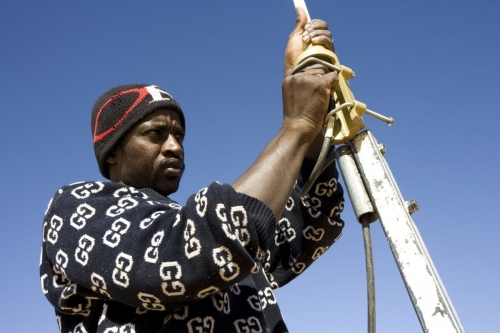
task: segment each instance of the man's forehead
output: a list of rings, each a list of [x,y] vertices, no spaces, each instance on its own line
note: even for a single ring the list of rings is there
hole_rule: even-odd
[[[170,124],[175,125],[182,127],[181,118],[177,111],[169,109],[159,109],[145,117],[139,124],[145,124],[149,125],[153,124],[170,125]]]

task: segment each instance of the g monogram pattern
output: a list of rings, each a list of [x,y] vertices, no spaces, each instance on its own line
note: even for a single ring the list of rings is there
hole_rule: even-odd
[[[305,263],[301,262],[298,262],[297,259],[291,256],[290,257],[289,263],[290,265],[292,270],[295,274],[299,274],[303,272],[303,271],[306,267]]]
[[[78,199],[85,199],[89,197],[90,195],[95,194],[99,192],[104,188],[104,184],[101,182],[89,182],[91,183],[86,183],[73,189],[71,192],[72,195]]]
[[[208,199],[205,195],[207,192],[207,188],[203,188],[198,192],[197,193],[195,197],[195,202],[197,203],[196,208],[197,212],[200,217],[204,217],[206,211]]]
[[[247,301],[251,307],[253,309],[260,312],[262,310],[261,303],[261,302],[258,296],[256,295],[252,295],[247,298]]]
[[[339,206],[334,206],[331,210],[329,217],[335,217],[339,216],[342,211],[343,211],[344,207],[344,202],[341,202],[337,205]]]
[[[211,296],[211,297],[214,307],[220,312],[227,314],[230,312],[229,295],[227,292],[223,292],[219,291],[215,293]]]
[[[316,184],[315,189],[315,194],[320,197],[325,196],[330,197],[336,192],[337,188],[337,180],[336,178],[332,178],[327,182],[321,182]]]
[[[152,214],[151,215],[151,216],[144,219],[140,222],[140,228],[145,229],[149,227],[157,218],[166,212],[167,211],[159,210],[161,211],[157,211]]]
[[[116,257],[115,266],[112,277],[114,283],[122,287],[127,288],[129,285],[129,278],[128,274],[131,270],[133,263],[133,258],[129,255],[122,252]]]
[[[91,289],[96,292],[105,296],[108,298],[112,298],[111,297],[108,292],[107,289],[106,283],[103,277],[95,273],[92,273],[91,278],[91,285],[92,283]]]
[[[95,209],[91,206],[85,203],[83,203],[77,207],[76,212],[71,216],[70,221],[70,225],[77,229],[82,229],[86,224],[88,219],[92,217],[95,213]]]
[[[283,244],[288,241],[289,242],[296,238],[296,232],[294,228],[292,226],[290,221],[286,218],[282,218],[278,223],[278,227],[275,232],[276,233],[275,240],[276,245],[280,245]]]
[[[328,247],[318,247],[315,251],[312,257],[315,261],[317,259],[328,250]]]
[[[306,239],[309,239],[315,241],[320,241],[323,237],[325,233],[324,229],[319,228],[317,229],[311,226],[307,226],[303,231],[303,234]]]
[[[137,201],[129,197],[125,197],[120,199],[119,198],[117,205],[113,205],[106,211],[106,215],[111,217],[115,217],[122,214],[123,213],[127,210],[134,208],[138,203]]]
[[[186,228],[184,234],[184,238],[186,242],[185,248],[185,252],[186,256],[190,259],[200,254],[201,250],[201,243],[199,239],[195,237],[194,237],[196,230],[195,224],[192,220],[188,219],[186,224]]]
[[[232,240],[238,240],[240,244],[244,246],[249,244],[250,240],[250,234],[247,228],[248,221],[246,212],[243,206],[232,207],[229,222],[225,210],[224,204],[218,204],[216,209],[217,215],[222,222],[222,228],[228,238]]]
[[[56,263],[54,265],[54,271],[66,277],[65,268],[67,267],[68,261],[68,257],[66,253],[61,250],[59,250],[56,255],[55,259]]]
[[[223,280],[230,281],[237,277],[240,271],[238,264],[232,262],[233,257],[229,249],[223,246],[220,247],[213,250],[213,259],[216,265],[220,267],[219,273]]]
[[[92,236],[84,235],[79,239],[78,243],[78,247],[75,252],[75,260],[83,266],[86,266],[89,259],[89,254],[92,250],[95,244],[95,240]]]
[[[113,194],[114,197],[130,197],[137,196],[143,199],[147,199],[148,197],[145,193],[138,190],[134,188],[130,187],[122,187],[115,191]]]
[[[269,305],[276,304],[277,302],[271,289],[270,287],[266,287],[264,290],[260,290],[258,293],[260,300],[261,304],[261,308],[264,309],[266,308],[269,303]]]
[[[259,320],[255,317],[254,318],[253,316],[246,319],[241,319],[237,320],[233,323],[236,328],[238,333],[245,333],[249,332],[254,333],[261,333],[263,332],[262,327]]]
[[[120,218],[115,221],[114,221],[109,230],[107,230],[103,238],[103,243],[110,247],[114,248],[115,247],[119,244],[121,240],[121,236],[125,234],[128,230],[130,226],[130,222],[122,218]]]
[[[140,292],[139,292],[137,296],[141,303],[142,301],[141,306],[146,309],[156,311],[164,311],[165,307],[161,304],[160,299],[153,295]]]
[[[272,289],[284,286],[323,254],[341,234],[343,225],[340,214],[344,206],[342,188],[338,182],[335,168],[330,166],[318,179],[307,197],[300,198],[300,189],[310,170],[304,169],[278,223],[267,206],[257,200],[235,192],[231,186],[216,182],[192,195],[183,207],[149,189],[138,190],[118,183],[98,182],[82,182],[66,186],[58,190],[50,202],[44,217],[40,271],[42,291],[55,307],[61,332],[95,332],[95,327],[87,326],[86,318],[98,318],[98,331],[110,333],[134,333],[153,332],[145,327],[155,327],[167,331],[200,333],[205,332],[236,332],[243,333],[286,332]]]
[[[59,236],[58,232],[61,230],[63,223],[63,219],[56,215],[53,215],[49,223],[49,228],[47,234],[47,238],[46,238],[50,243],[55,244],[57,241]]]
[[[214,331],[214,327],[215,321],[213,317],[209,316],[203,318],[199,317],[194,318],[187,322],[188,332],[190,333],[213,333]]]
[[[162,264],[160,270],[160,276],[164,282],[161,284],[163,292],[168,296],[176,296],[185,294],[185,289],[184,285],[180,281],[182,274],[182,269],[178,262],[167,262]]]
[[[317,218],[323,213],[319,210],[321,206],[321,202],[318,198],[314,197],[312,197],[306,196],[308,197],[302,198],[304,206],[307,207],[307,210],[311,217],[316,218]]]
[[[159,255],[158,249],[164,236],[164,231],[160,231],[155,234],[151,240],[151,246],[147,248],[146,252],[144,256],[144,260],[151,263],[156,263],[158,259]]]

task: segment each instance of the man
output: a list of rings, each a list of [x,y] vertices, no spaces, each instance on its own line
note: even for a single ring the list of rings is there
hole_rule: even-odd
[[[285,78],[283,84],[283,125],[252,166],[231,185],[215,182],[190,197],[183,207],[167,197],[177,190],[184,168],[183,140],[186,126],[182,108],[167,92],[156,86],[140,84],[115,87],[103,94],[95,103],[92,114],[92,131],[96,156],[101,173],[112,182],[84,182],[69,185],[59,189],[49,204],[44,220],[41,271],[42,290],[54,307],[61,332],[287,332],[272,291],[293,279],[322,254],[340,236],[343,224],[339,215],[343,205],[342,189],[337,183],[338,174],[334,165],[324,170],[306,197],[300,199],[300,189],[312,171],[321,141],[320,133],[328,107],[330,92],[337,86],[337,76],[321,66],[314,66],[291,76],[292,61],[302,52],[303,42],[320,44],[334,50],[325,21],[313,20],[307,26],[305,13],[300,12],[285,53]]]

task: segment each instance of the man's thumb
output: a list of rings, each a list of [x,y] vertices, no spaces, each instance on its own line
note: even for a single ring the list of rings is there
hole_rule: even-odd
[[[293,32],[292,30],[292,34],[298,33],[302,33],[306,24],[307,24],[307,19],[308,21],[307,15],[304,9],[300,7],[296,7],[297,17],[295,26]]]

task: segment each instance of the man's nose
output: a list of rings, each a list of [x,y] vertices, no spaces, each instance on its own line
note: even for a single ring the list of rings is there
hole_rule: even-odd
[[[182,144],[178,141],[174,135],[170,134],[169,134],[162,147],[162,153],[164,156],[173,155],[178,156],[182,156],[183,152],[183,148]]]

